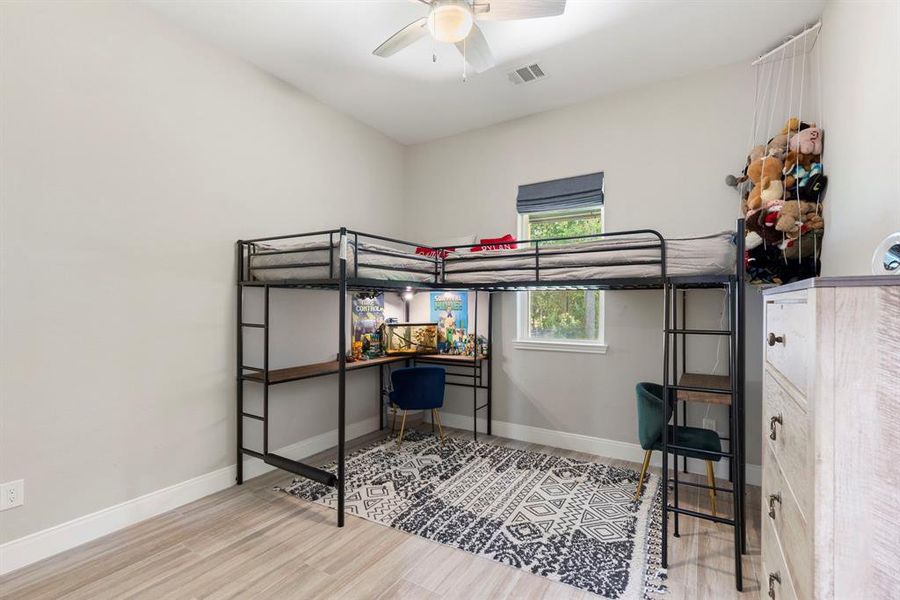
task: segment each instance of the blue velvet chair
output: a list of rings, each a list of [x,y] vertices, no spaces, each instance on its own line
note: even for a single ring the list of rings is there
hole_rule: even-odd
[[[642,382],[636,385],[638,427],[638,435],[640,444],[645,453],[634,499],[640,498],[643,483],[653,450],[663,450],[663,429],[671,419],[673,407],[663,400],[663,386],[653,383]],[[716,515],[716,496],[713,463],[719,461],[720,457],[702,453],[703,451],[722,452],[720,437],[716,432],[706,429],[679,425],[677,429],[678,439],[674,439],[675,429],[669,424],[669,442],[692,450],[678,450],[670,449],[670,453],[706,461],[710,501],[713,515]]]
[[[407,411],[412,410],[431,410],[433,422],[437,423],[442,444],[444,438],[439,416],[437,410],[443,406],[446,374],[444,368],[429,366],[419,366],[415,367],[395,369],[391,374],[392,390],[389,395],[390,402],[404,411],[398,441],[398,448],[402,443]],[[392,433],[396,419],[396,412],[394,412]]]

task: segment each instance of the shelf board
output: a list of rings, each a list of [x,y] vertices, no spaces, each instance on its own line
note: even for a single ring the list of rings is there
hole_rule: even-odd
[[[339,364],[336,360],[278,369],[269,370],[269,384],[278,384],[329,375],[339,373]],[[473,364],[476,360],[470,356],[448,355],[412,355],[394,355],[350,362],[346,363],[347,372],[381,365],[414,360],[450,364]],[[244,375],[244,379],[261,383],[265,381],[263,372],[255,372]],[[485,360],[485,356],[478,356],[478,362]]]
[[[714,388],[721,389],[731,389],[731,384],[729,376],[689,373],[684,373],[679,380],[678,385],[682,386]],[[731,405],[731,395],[718,393],[677,390],[678,401],[707,403],[721,405]]]

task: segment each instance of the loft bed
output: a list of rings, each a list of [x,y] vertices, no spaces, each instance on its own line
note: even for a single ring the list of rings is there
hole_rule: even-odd
[[[664,277],[724,277],[733,273],[735,268],[733,232],[722,232],[712,235],[664,240],[656,231],[648,230],[515,242],[516,248],[476,252],[477,244],[449,248],[435,248],[348,230],[342,238],[340,230],[259,239],[247,243],[247,269],[250,282],[283,287],[330,287],[338,285],[340,256],[347,256],[347,279],[352,283],[375,281],[386,287],[406,286],[435,288],[464,286],[470,289],[491,290],[525,286],[532,287],[587,287],[609,289],[661,287]]]
[[[383,366],[414,357],[390,356],[359,362],[347,362],[347,291],[475,290],[475,331],[478,335],[478,292],[488,292],[488,346],[491,350],[492,293],[545,289],[662,290],[664,311],[663,392],[674,407],[673,440],[679,426],[678,404],[696,400],[729,406],[728,451],[714,454],[729,461],[731,487],[714,489],[734,495],[732,519],[679,507],[679,485],[709,488],[705,485],[679,480],[677,461],[669,479],[669,451],[679,449],[669,438],[669,428],[664,428],[663,450],[664,480],[673,484],[671,505],[669,486],[663,484],[663,567],[667,562],[668,513],[674,514],[674,535],[679,536],[679,515],[702,518],[734,527],[736,582],[741,590],[741,555],[746,552],[744,501],[744,220],[739,218],[735,231],[695,237],[666,239],[657,231],[645,229],[571,237],[513,241],[504,250],[475,251],[479,245],[436,247],[343,228],[237,241],[237,483],[241,484],[243,455],[256,457],[274,466],[337,489],[337,526],[344,524],[346,372],[378,366],[380,379],[379,403],[380,427],[385,428]],[[338,380],[338,422],[337,473],[333,473],[270,452],[268,446],[269,386],[334,374]],[[338,293],[338,353],[335,361],[269,370],[269,289],[335,289]],[[473,433],[477,436],[477,412],[487,409],[487,434],[491,434],[491,355],[473,357],[421,355],[419,361],[473,369],[471,386],[473,393]],[[729,372],[726,377],[687,373],[685,336],[726,336],[729,341]],[[722,288],[728,299],[729,321],[727,329],[688,329],[685,323],[687,290]],[[244,365],[243,346],[244,328],[263,328],[263,367]],[[264,323],[243,322],[243,293],[252,288],[264,290]],[[263,422],[263,451],[243,447],[243,421],[246,417]],[[243,393],[245,382],[263,385],[262,416],[244,412]],[[477,391],[487,389],[487,404],[477,406]]]

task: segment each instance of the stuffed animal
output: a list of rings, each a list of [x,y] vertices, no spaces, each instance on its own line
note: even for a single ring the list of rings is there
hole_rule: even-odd
[[[787,201],[781,208],[774,228],[790,237],[794,238],[811,230],[820,230],[824,228],[824,222],[818,210],[817,204],[813,202],[795,201]]]
[[[797,117],[790,117],[785,125],[782,129],[780,133],[786,135],[792,132],[796,132],[800,130],[803,125]]]
[[[802,130],[790,139],[789,144],[789,149],[793,151],[805,154],[815,154],[820,155],[822,151],[822,130],[821,130],[814,125]]]
[[[782,179],[783,162],[775,156],[767,156],[752,162],[748,167],[747,174],[751,181],[756,184],[750,193],[747,203],[748,210],[756,210],[766,204],[782,199],[784,194]]]
[[[776,210],[772,211],[766,210],[759,210],[749,215],[746,219],[745,224],[746,228],[749,233],[759,237],[761,241],[767,245],[776,245],[782,241],[784,237],[783,233],[775,229],[775,224],[780,213]],[[755,241],[755,237],[754,239],[749,241]]]
[[[815,257],[820,254],[822,235],[822,231],[812,231],[808,233],[805,233],[797,239],[790,239],[785,241],[782,245],[782,251],[789,264],[799,258]]]
[[[785,178],[784,183],[787,198],[809,201],[817,201],[827,186],[827,178],[822,171],[822,164],[818,162],[811,162],[807,168],[800,164],[795,165],[793,173]]]
[[[792,192],[797,185],[799,180],[804,180],[808,175],[812,168],[813,164],[817,163],[820,159],[819,155],[805,154],[793,151],[789,151],[784,158],[783,176],[784,174],[784,186],[788,192]]]
[[[817,162],[812,164],[810,169],[804,180],[800,180],[800,185],[798,189],[798,195],[800,200],[817,201],[827,186],[827,178],[822,171],[823,168],[821,163]]]
[[[769,141],[766,146],[766,153],[770,156],[775,156],[779,158],[783,158],[787,150],[788,144],[788,134],[778,134]]]

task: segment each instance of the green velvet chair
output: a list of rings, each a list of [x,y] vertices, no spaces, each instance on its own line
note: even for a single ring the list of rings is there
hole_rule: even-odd
[[[640,445],[645,451],[643,463],[634,499],[639,499],[642,491],[643,482],[648,469],[651,456],[654,450],[662,451],[663,443],[663,428],[671,419],[673,407],[663,400],[663,386],[653,383],[641,382],[636,385],[638,428],[638,434]],[[716,432],[706,429],[679,425],[677,429],[678,439],[674,440],[674,427],[669,425],[669,442],[698,451],[670,449],[670,453],[706,461],[710,502],[714,516],[716,512],[716,496],[713,463],[720,460],[719,456],[712,457],[699,451],[722,452],[720,437]]]

